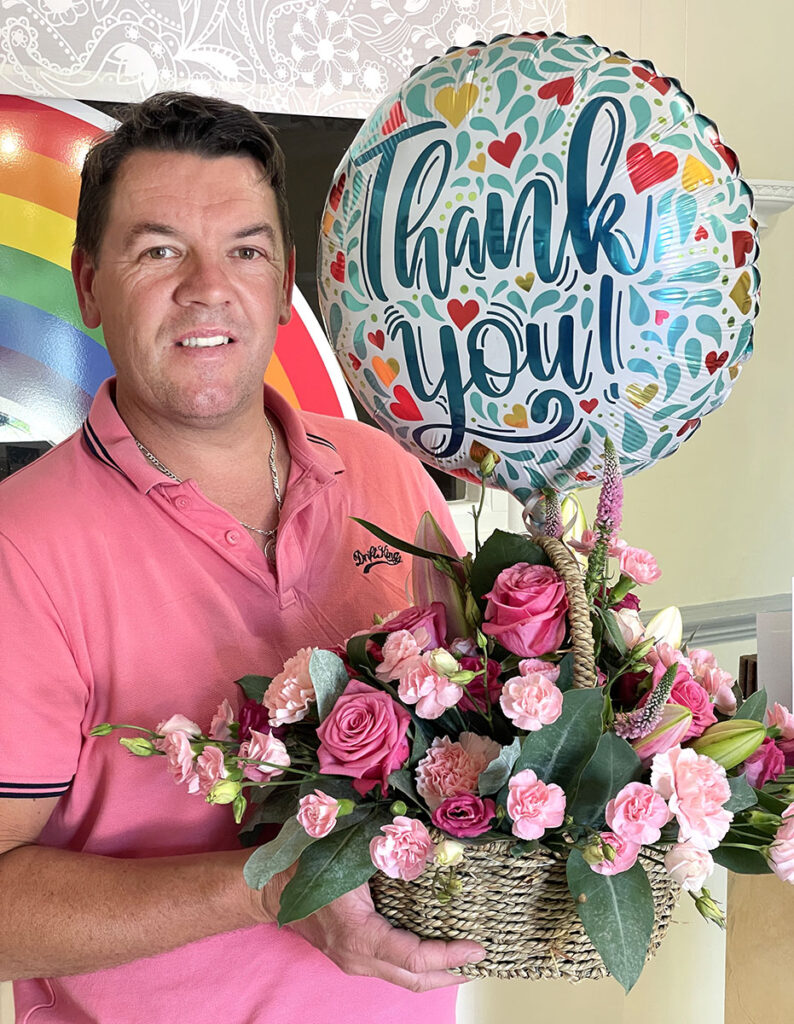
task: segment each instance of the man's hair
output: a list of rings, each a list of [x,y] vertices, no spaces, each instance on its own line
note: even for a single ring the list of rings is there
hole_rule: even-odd
[[[274,191],[284,246],[289,253],[293,245],[286,190],[285,158],[271,130],[255,113],[242,106],[217,99],[181,92],[161,92],[140,103],[130,105],[120,116],[120,125],[93,145],[85,159],[77,214],[75,246],[85,251],[96,263],[107,221],[114,183],[119,169],[125,158],[135,151],[183,152],[209,158],[231,155],[252,156],[262,167],[263,179]]]

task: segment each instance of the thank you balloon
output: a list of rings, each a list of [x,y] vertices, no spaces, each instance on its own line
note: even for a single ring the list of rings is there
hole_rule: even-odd
[[[563,490],[599,479],[604,436],[612,438],[625,473],[633,473],[672,453],[727,396],[751,345],[758,289],[756,228],[750,191],[739,175],[736,157],[675,80],[658,76],[653,67],[579,38],[525,34],[450,52],[416,72],[366,120],[335,175],[324,214],[319,249],[319,289],[328,333],[352,389],[379,424],[426,462],[467,477],[489,448],[499,457],[493,482],[525,501],[539,487]]]

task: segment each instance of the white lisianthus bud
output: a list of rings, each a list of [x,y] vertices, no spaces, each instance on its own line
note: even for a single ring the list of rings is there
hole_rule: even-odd
[[[679,649],[682,641],[683,627],[680,610],[675,606],[669,606],[656,614],[648,623],[645,629],[645,636],[654,637],[657,645],[662,642],[667,643],[675,649]]]
[[[462,844],[446,838],[436,845],[436,863],[444,867],[451,867],[456,865],[463,859],[465,848]]]
[[[429,666],[438,674],[447,677],[451,676],[459,671],[459,664],[456,658],[448,651],[443,648],[437,648],[429,653]]]

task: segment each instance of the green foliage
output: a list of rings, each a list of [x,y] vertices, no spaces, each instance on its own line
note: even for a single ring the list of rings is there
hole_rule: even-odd
[[[480,796],[496,793],[506,784],[521,750],[521,743],[518,737],[515,737],[509,746],[503,746],[498,757],[491,761],[487,767],[480,775],[478,781],[478,791]]]
[[[457,563],[461,561],[457,556],[428,550],[394,536],[377,526],[363,519],[353,516],[352,519],[363,526],[379,539],[395,548],[411,555],[429,559],[433,561],[440,559],[452,563]]]
[[[756,721],[763,722],[765,717],[767,705],[767,694],[765,690],[761,689],[750,695],[741,705],[733,717],[743,719],[751,719]]]
[[[756,849],[748,849],[741,845],[730,846],[725,844],[735,843],[739,844],[746,843],[746,838],[730,830],[719,847],[711,851],[714,861],[725,868],[738,874],[764,874],[772,872],[762,854]]]
[[[318,716],[321,722],[325,719],[332,709],[337,699],[350,681],[343,662],[335,653],[326,650],[314,649],[311,655],[309,663],[309,673],[316,696]]]
[[[725,809],[735,814],[746,809],[756,804],[758,795],[749,784],[745,775],[742,774],[737,776],[728,778],[731,791],[731,799],[724,805]]]
[[[546,783],[555,783],[561,786],[569,793],[574,791],[581,771],[596,751],[602,728],[603,694],[597,689],[568,690],[563,699],[563,707],[560,716],[555,722],[527,735],[523,740],[522,748],[513,770],[513,775],[527,768],[531,769]]]
[[[607,802],[615,796],[623,786],[640,779],[642,768],[640,760],[629,743],[611,731],[600,736],[595,752],[583,770],[575,797],[568,802],[566,809],[578,824],[588,825],[597,830],[605,828],[604,810]]]
[[[471,574],[471,589],[480,606],[484,608],[486,603],[482,596],[490,591],[497,576],[504,569],[521,562],[529,564],[539,564],[548,565],[549,561],[542,549],[531,541],[528,536],[513,534],[500,530],[495,530],[491,536],[484,542],[472,565]]]
[[[263,695],[272,681],[271,677],[256,675],[246,675],[235,681],[241,687],[247,699],[256,701],[261,703]]]
[[[295,862],[304,850],[314,841],[298,822],[296,818],[290,818],[284,824],[277,836],[269,842],[257,848],[247,861],[244,868],[244,878],[250,888],[261,889],[278,873],[285,870]]]

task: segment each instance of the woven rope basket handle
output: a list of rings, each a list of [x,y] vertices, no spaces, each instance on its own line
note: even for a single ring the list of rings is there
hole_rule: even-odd
[[[542,535],[535,535],[531,538],[546,554],[554,568],[563,579],[569,604],[568,616],[573,653],[574,666],[573,671],[573,687],[578,688],[590,688],[596,685],[596,671],[590,607],[585,594],[582,574],[578,563],[567,547],[558,539]]]

